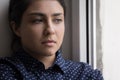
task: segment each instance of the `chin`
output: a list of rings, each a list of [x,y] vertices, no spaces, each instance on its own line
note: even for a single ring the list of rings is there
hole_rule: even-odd
[[[58,50],[59,49],[52,48],[48,48],[40,51],[42,53],[40,54],[51,56],[51,55],[55,55]]]
[[[37,47],[37,50],[36,48],[34,49],[30,49],[32,48],[28,49],[27,47],[27,51],[28,51],[34,55],[34,53],[37,57],[37,55],[41,56],[39,55],[44,56],[54,56],[58,50],[58,48],[41,48],[41,49]]]

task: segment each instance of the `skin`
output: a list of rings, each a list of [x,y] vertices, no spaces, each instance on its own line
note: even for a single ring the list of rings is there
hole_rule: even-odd
[[[14,22],[12,24],[11,22],[13,30],[16,34],[18,36],[21,38],[21,42],[24,49],[31,55],[38,60],[44,63],[45,67],[45,69],[49,68],[53,63],[54,62],[56,53],[59,49],[62,43],[64,35],[64,16],[64,12],[63,8],[58,1],[54,0],[37,0],[33,2],[24,13],[22,19],[20,27],[16,29],[16,26]]]

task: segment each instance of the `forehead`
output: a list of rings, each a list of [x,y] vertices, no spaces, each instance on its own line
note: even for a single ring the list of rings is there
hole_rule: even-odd
[[[64,14],[64,12],[63,8],[57,0],[36,0],[32,2],[29,6],[25,12],[26,13],[37,13],[35,12],[39,13],[37,12],[42,13],[48,15],[56,13],[59,13]]]

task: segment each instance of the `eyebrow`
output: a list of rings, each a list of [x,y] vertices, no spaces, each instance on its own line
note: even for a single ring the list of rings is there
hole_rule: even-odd
[[[34,12],[36,13],[31,13],[28,15],[32,15],[43,16],[43,17],[46,16],[44,13],[40,13]],[[64,15],[63,14],[63,13],[55,13],[51,15],[55,17],[56,16]]]
[[[58,16],[63,14],[61,13],[56,13],[51,16]]]

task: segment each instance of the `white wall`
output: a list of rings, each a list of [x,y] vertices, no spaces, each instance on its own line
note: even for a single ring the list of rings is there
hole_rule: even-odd
[[[103,72],[105,80],[120,80],[120,0],[101,0],[100,5],[101,3],[100,12],[101,21],[102,29],[102,40],[103,56]]]
[[[0,56],[5,56],[6,54],[10,54],[11,53],[10,48],[10,44],[11,40],[10,31],[8,25],[7,18],[8,6],[9,0],[0,0]]]

